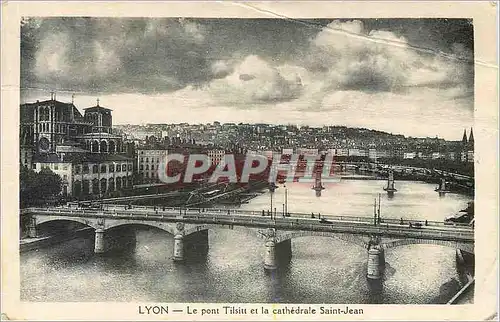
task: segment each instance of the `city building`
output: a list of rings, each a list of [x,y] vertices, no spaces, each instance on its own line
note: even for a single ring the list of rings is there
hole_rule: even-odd
[[[210,159],[212,163],[212,165],[216,165],[220,163],[220,162],[224,160],[226,153],[227,152],[223,149],[215,148],[208,148],[206,151],[206,153]]]
[[[152,183],[159,182],[158,173],[159,167],[163,160],[166,160],[168,153],[168,149],[159,149],[143,147],[136,148],[137,171],[137,175],[139,183]]]
[[[124,144],[122,135],[113,134],[111,109],[100,106],[98,99],[96,106],[84,109],[83,116],[73,103],[58,102],[53,92],[50,100],[24,104],[20,105],[20,134],[21,138],[20,147],[20,161],[21,165],[38,172],[44,168],[48,168],[61,177],[63,183],[61,195],[79,198],[91,198],[107,196],[132,187],[133,159],[126,155],[128,146]]]
[[[114,194],[115,192],[132,187],[133,164],[131,159],[120,155],[97,155],[88,153],[84,154],[79,153],[63,158],[56,154],[47,154],[38,156],[34,163],[34,170],[38,172],[44,168],[48,168],[61,177],[63,186],[62,185],[62,196],[86,197],[90,196],[101,197]]]

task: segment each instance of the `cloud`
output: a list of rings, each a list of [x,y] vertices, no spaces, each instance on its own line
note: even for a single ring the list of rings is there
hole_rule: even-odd
[[[231,64],[226,61],[222,60],[218,60],[211,65],[211,71],[214,78],[222,78],[226,76],[232,72],[233,68]]]
[[[284,22],[280,24],[275,20],[224,20],[145,18],[66,18],[31,18],[22,20],[22,86],[27,87],[42,85],[44,87],[92,92],[125,92],[160,93],[179,90],[188,86],[203,88],[214,80],[227,78],[232,90],[242,92],[248,101],[257,102],[293,100],[313,89],[326,93],[332,90],[354,90],[367,92],[390,91],[404,91],[406,87],[420,86],[439,87],[473,86],[473,66],[465,61],[471,59],[473,50],[462,43],[450,43],[447,57],[416,51],[405,36],[390,30],[391,24],[379,29],[372,20],[335,20],[315,28],[306,28]],[[300,74],[301,82],[307,76],[308,90],[297,86],[296,75],[281,76],[282,65],[306,69],[311,75]],[[252,60],[247,57],[260,57],[255,66],[262,69],[260,75],[254,75],[254,66],[246,67]],[[235,71],[236,67],[249,69],[249,71]],[[297,36],[291,35],[285,30],[293,30]],[[423,30],[420,38],[426,38]],[[245,87],[238,81],[246,81]],[[236,72],[238,77],[231,78]]]
[[[204,28],[197,23],[186,19],[157,19],[83,18],[49,18],[25,22],[22,27],[22,32],[26,45],[22,46],[24,74],[23,81],[37,83],[64,89],[94,92],[166,92],[180,89],[188,85],[203,84],[212,79],[211,61],[207,59],[208,49]],[[29,86],[34,84],[23,84]]]
[[[236,66],[231,74],[222,79],[212,81],[208,89],[217,100],[226,104],[248,104],[252,103],[259,104],[286,101],[292,100],[300,96],[302,91],[302,86],[300,78],[295,77],[291,78],[285,78],[276,67],[273,66],[258,56],[253,55],[247,57]]]
[[[322,29],[311,42],[311,47],[303,62],[304,66],[313,73],[322,75],[324,85],[323,89],[326,93],[331,90],[353,90],[367,92],[405,92],[407,87],[451,87],[465,85],[473,72],[469,69],[470,62],[459,60],[465,57],[471,58],[469,53],[463,44],[453,44],[451,56],[442,56],[437,53],[432,53],[421,51],[409,44],[406,38],[390,31],[384,30],[365,30],[363,22],[355,20],[346,22],[334,21]]]

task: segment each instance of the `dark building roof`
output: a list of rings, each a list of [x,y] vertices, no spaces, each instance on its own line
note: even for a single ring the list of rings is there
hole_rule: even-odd
[[[26,103],[20,105],[21,109],[20,113],[21,119],[21,123],[26,122],[33,122],[33,114],[32,110],[36,107],[41,105],[54,106],[59,109],[60,109],[63,115],[65,121],[69,121],[70,117],[71,109],[73,110],[74,120],[77,122],[83,122],[84,120],[83,116],[73,103],[66,103],[55,100],[47,100],[43,101],[39,101],[32,103]]]
[[[94,112],[94,111],[109,112],[113,110],[100,106],[97,105],[92,107],[84,108],[85,112]]]

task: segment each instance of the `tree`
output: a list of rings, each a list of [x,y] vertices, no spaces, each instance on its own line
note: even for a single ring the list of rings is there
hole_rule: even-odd
[[[40,197],[45,198],[43,199],[53,197],[57,195],[61,192],[62,186],[62,181],[60,177],[49,169],[44,167],[38,174],[37,180],[39,183],[39,193]]]
[[[20,171],[20,201],[21,207],[25,207],[46,201],[58,195],[61,191],[62,185],[62,181],[60,177],[49,169],[45,168],[38,173],[32,170],[22,167]]]
[[[30,170],[25,167],[21,167],[20,172],[20,201],[21,207],[31,205],[33,202],[34,198],[33,198],[36,194],[35,189],[36,191],[36,180],[37,174],[32,170]]]

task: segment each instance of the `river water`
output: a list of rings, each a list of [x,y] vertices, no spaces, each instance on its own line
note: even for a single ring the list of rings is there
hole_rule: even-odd
[[[374,294],[366,284],[366,249],[337,239],[320,237],[303,237],[292,240],[293,257],[287,268],[272,274],[266,274],[262,266],[264,249],[262,240],[246,228],[216,229],[209,232],[210,249],[206,258],[192,258],[182,265],[172,261],[173,237],[161,230],[141,227],[136,231],[137,242],[134,250],[102,256],[93,255],[93,238],[78,238],[53,247],[21,253],[21,299],[28,301],[101,301],[193,302],[222,302],[255,303],[270,302],[293,303],[366,303],[422,304],[446,302],[460,287],[459,276],[456,269],[454,248],[430,245],[411,245],[386,250],[386,272],[382,293]],[[374,199],[382,192],[383,181],[346,180],[341,182],[326,184],[321,197],[316,197],[310,184],[290,183],[277,189],[272,198],[277,210],[281,211],[286,189],[288,200],[288,211],[339,215],[372,216]],[[438,197],[433,185],[416,182],[396,182],[398,191],[391,200],[385,194],[381,195],[381,217],[441,220],[465,207],[470,197],[454,194]],[[264,193],[241,207],[255,210],[270,209],[270,193]]]

